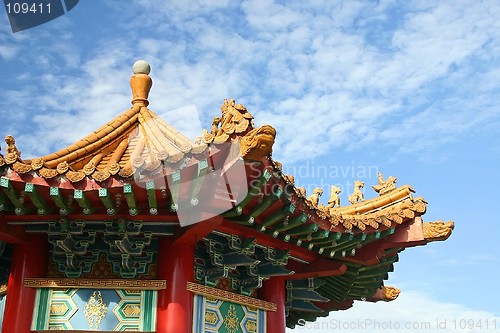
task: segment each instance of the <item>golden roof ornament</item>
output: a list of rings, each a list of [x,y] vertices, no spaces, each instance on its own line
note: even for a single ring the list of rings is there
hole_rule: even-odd
[[[378,185],[373,185],[372,187],[375,191],[381,195],[382,195],[396,189],[396,185],[397,178],[393,176],[389,176],[385,181],[381,172],[378,172]]]
[[[447,239],[451,234],[454,228],[454,221],[449,221],[445,223],[444,221],[437,221],[435,222],[429,222],[423,223],[423,231],[424,239],[428,241],[442,241]]]
[[[364,182],[357,180],[354,183],[354,190],[352,195],[348,196],[348,199],[351,204],[354,204],[358,202],[359,201],[364,201],[364,195],[362,191],[361,192],[361,188],[364,188]]]
[[[5,163],[10,164],[12,164],[18,161],[22,162],[21,158],[21,153],[17,148],[15,144],[15,140],[13,136],[12,135],[8,135],[5,137],[5,141],[7,145],[6,150]]]
[[[383,286],[376,290],[375,294],[367,299],[368,301],[373,302],[383,301],[388,302],[395,300],[399,295],[401,291],[397,288],[389,286]]]
[[[341,189],[337,186],[333,185],[331,187],[330,199],[329,197],[328,204],[328,208],[331,209],[335,208],[336,207],[340,207],[340,198],[339,194],[341,193]]]
[[[130,84],[132,91],[132,104],[140,106],[149,106],[148,97],[149,93],[152,86],[152,80],[149,74],[151,69],[149,64],[143,60],[139,60],[134,63],[133,68],[134,75],[130,79]]]
[[[320,197],[323,193],[323,189],[318,187],[313,190],[313,192],[307,199],[312,205],[314,208],[318,208],[319,199]]]
[[[222,116],[213,118],[212,126],[210,133],[205,130],[203,136],[203,140],[207,143],[222,143],[227,141],[232,134],[244,134],[253,129],[253,117],[243,104],[236,104],[235,99],[224,99],[223,105],[221,106]]]
[[[268,155],[272,154],[272,149],[275,139],[276,134],[276,130],[272,126],[268,125],[264,125],[253,129],[240,139],[240,149],[242,157],[247,160],[259,160]]]
[[[384,294],[384,300],[386,301],[390,301],[394,300],[399,296],[400,292],[401,291],[397,288],[388,286],[384,286],[383,288]]]

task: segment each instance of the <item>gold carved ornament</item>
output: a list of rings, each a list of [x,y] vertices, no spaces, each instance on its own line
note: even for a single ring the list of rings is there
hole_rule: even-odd
[[[318,208],[319,199],[320,197],[323,193],[323,189],[321,188],[315,188],[313,191],[313,192],[307,199],[312,205],[314,208]]]
[[[333,185],[332,184],[331,189],[330,197],[328,201],[328,206],[329,208],[340,207],[340,199],[339,195],[341,192],[341,191],[340,187]]]
[[[18,161],[23,162],[21,159],[21,153],[17,148],[16,146],[14,137],[11,135],[7,135],[5,138],[6,145],[7,143],[6,150],[5,163],[10,164],[12,164]]]
[[[211,132],[204,131],[203,140],[207,143],[221,143],[226,142],[232,134],[242,134],[252,129],[253,129],[253,117],[242,104],[236,104],[234,99],[229,100],[225,99],[223,105],[221,106],[222,116],[214,118],[212,123]]]
[[[381,195],[387,193],[396,189],[396,185],[397,178],[393,176],[389,176],[385,181],[381,172],[378,172],[378,185],[373,185],[372,187],[375,191]]]
[[[364,182],[357,180],[356,180],[354,184],[354,190],[352,195],[348,196],[348,199],[351,204],[354,204],[358,202],[359,201],[364,201],[364,195],[361,189],[364,187]]]
[[[106,315],[107,308],[102,299],[101,291],[94,291],[88,302],[86,304],[84,308],[84,314],[87,319],[89,326],[91,330],[97,330],[102,321]]]
[[[423,229],[424,239],[428,241],[442,241],[447,239],[451,234],[454,228],[454,221],[449,221],[445,223],[444,221],[437,221],[435,222],[429,222],[423,223]]]
[[[239,328],[239,320],[236,313],[236,309],[234,305],[231,304],[228,309],[228,311],[225,316],[223,320],[225,326],[228,333],[234,333],[238,332]]]
[[[394,287],[385,286],[384,285],[383,290],[384,301],[390,301],[394,300],[399,296],[400,292],[400,290],[399,289]]]
[[[272,152],[272,148],[275,141],[276,134],[276,130],[272,126],[268,125],[263,125],[263,126],[250,130],[246,135],[241,138],[240,143],[240,149],[242,157],[247,160],[253,160],[255,161],[260,160],[264,157],[270,155]]]

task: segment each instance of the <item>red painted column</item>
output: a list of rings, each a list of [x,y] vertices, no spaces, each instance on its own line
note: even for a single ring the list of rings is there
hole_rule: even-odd
[[[194,282],[194,257],[195,251],[194,244],[187,244],[180,245],[170,244],[168,239],[164,237],[160,240],[158,258],[158,278],[166,280],[166,290],[159,290],[158,297],[157,328],[157,333],[192,333],[193,309],[193,294],[187,290],[187,282]]]
[[[277,311],[267,311],[267,322],[266,327],[268,333],[285,333],[286,325],[286,321],[285,304],[286,300],[285,279],[282,277],[273,277],[266,281],[264,281],[263,286],[260,291],[260,299],[277,304]]]
[[[48,262],[48,244],[46,235],[27,235],[28,241],[25,243],[14,244],[8,284],[8,288],[2,329],[2,333],[26,333],[30,332],[31,321],[34,307],[35,289],[22,286],[26,277],[46,277]]]

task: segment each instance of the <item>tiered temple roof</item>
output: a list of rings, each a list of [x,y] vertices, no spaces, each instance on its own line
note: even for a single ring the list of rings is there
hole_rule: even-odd
[[[330,312],[349,308],[355,300],[375,301],[396,299],[399,290],[383,285],[400,252],[405,248],[445,239],[452,233],[453,222],[423,222],[422,216],[426,210],[426,202],[409,186],[396,187],[396,178],[379,176],[379,181],[373,188],[379,196],[365,201],[362,182],[357,181],[349,205],[340,206],[339,188],[332,186],[327,206],[318,203],[323,189],[317,189],[308,197],[303,189],[295,186],[293,175],[284,175],[282,166],[270,156],[277,131],[269,125],[255,127],[251,113],[235,100],[224,100],[221,116],[214,118],[211,129],[192,141],[148,109],[148,95],[152,84],[147,63],[137,62],[131,79],[132,107],[91,134],[62,150],[39,158],[23,160],[13,137],[7,135],[5,156],[0,155],[0,240],[6,244],[22,241],[25,233],[47,233],[52,252],[52,276],[76,278],[94,276],[96,266],[100,265],[109,278],[154,278],[157,261],[155,255],[158,236],[168,236],[176,243],[196,239],[195,279],[202,285],[224,289],[256,298],[263,281],[276,276],[282,277],[287,287],[287,326],[294,327],[300,319],[313,320]],[[181,215],[196,209],[199,214],[196,221],[183,226]],[[236,173],[241,183],[231,187],[227,180]],[[234,147],[238,147],[239,156],[234,157]],[[220,179],[225,180],[225,188],[220,187]]]

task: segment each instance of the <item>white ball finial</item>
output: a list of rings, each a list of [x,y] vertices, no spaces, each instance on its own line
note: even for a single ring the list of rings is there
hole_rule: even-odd
[[[135,62],[133,66],[133,70],[134,74],[149,74],[151,69],[149,63],[143,60],[139,60]]]

